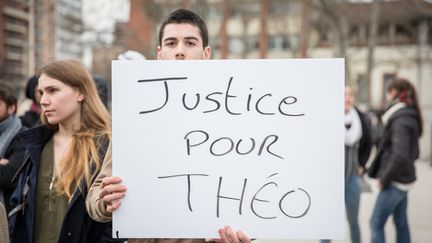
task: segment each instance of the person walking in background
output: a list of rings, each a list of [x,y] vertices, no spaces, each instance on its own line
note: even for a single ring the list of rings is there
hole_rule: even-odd
[[[0,200],[5,206],[8,212],[10,209],[10,198],[15,188],[16,184],[11,181],[20,166],[24,158],[25,150],[24,146],[20,139],[16,135],[25,129],[20,120],[16,115],[17,107],[17,93],[15,88],[10,83],[0,82]]]
[[[350,230],[351,241],[354,243],[360,243],[361,239],[360,228],[358,219],[360,202],[361,188],[361,180],[365,170],[365,166],[368,160],[372,148],[371,123],[367,115],[361,112],[358,108],[354,106],[354,94],[352,88],[348,86],[345,86],[345,104],[344,108],[345,116],[345,200],[346,212]],[[322,243],[330,242],[330,240],[321,240]]]
[[[376,157],[370,167],[369,176],[376,178],[380,191],[376,200],[372,215],[370,221],[372,243],[385,243],[384,226],[389,216],[392,215],[396,230],[397,243],[405,243],[410,242],[410,235],[407,214],[408,199],[407,194],[416,179],[414,161],[419,157],[419,138],[423,132],[422,117],[415,89],[411,83],[403,78],[391,81],[387,89],[387,97],[388,105],[381,118],[384,129],[378,145]]]
[[[37,87],[38,81],[37,77],[34,75],[28,80],[25,92],[27,98],[31,100],[30,108],[21,116],[20,117],[22,124],[26,127],[30,128],[40,124],[40,114],[41,110],[40,103],[40,95],[37,91]]]
[[[38,91],[41,96],[40,102],[42,109],[42,125],[19,134],[25,144],[27,155],[22,168],[17,188],[13,194],[11,202],[14,207],[9,215],[10,225],[10,235],[12,243],[22,243],[41,242],[45,243],[62,242],[75,243],[92,242],[115,242],[111,236],[111,223],[103,224],[92,220],[88,215],[85,208],[85,200],[88,189],[94,177],[99,171],[109,143],[111,138],[111,123],[109,114],[99,97],[93,79],[81,63],[71,60],[53,62],[43,67],[38,73]]]

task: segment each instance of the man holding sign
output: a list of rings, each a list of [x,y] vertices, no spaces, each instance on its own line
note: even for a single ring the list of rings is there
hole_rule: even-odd
[[[208,43],[208,35],[207,28],[203,20],[199,16],[192,12],[184,9],[179,9],[170,14],[162,24],[159,33],[159,45],[157,48],[157,55],[159,60],[194,60],[201,59],[208,60],[211,56],[211,49]],[[122,179],[118,177],[112,176],[111,153],[108,153],[103,165],[102,170],[89,191],[86,202],[89,215],[95,220],[102,222],[110,221],[112,217],[111,213],[120,207],[122,198],[126,195],[126,187],[122,184]],[[219,229],[220,239],[213,239],[219,242],[250,242],[250,238],[241,231],[234,232],[229,226]],[[192,241],[192,239],[171,239],[175,242]],[[194,240],[198,242],[204,240]]]

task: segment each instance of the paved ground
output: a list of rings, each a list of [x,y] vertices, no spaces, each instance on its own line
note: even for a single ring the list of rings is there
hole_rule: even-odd
[[[432,168],[429,162],[417,161],[416,166],[418,179],[413,189],[409,192],[408,209],[411,238],[412,243],[432,243]],[[367,193],[363,193],[361,198],[360,219],[360,224],[363,243],[370,242],[369,220],[374,204],[377,192],[373,190],[373,192]],[[391,243],[395,242],[395,233],[392,218],[387,222],[385,230],[387,243]],[[305,243],[320,242],[317,240],[256,240],[255,243],[287,243],[298,242]],[[332,241],[338,243],[350,243],[348,226],[346,226],[345,240],[339,241]]]

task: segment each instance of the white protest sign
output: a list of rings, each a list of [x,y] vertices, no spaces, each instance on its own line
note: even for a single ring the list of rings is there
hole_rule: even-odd
[[[201,238],[218,237],[217,229],[229,224],[235,229],[241,229],[253,238],[298,239],[343,238],[344,228],[344,128],[343,120],[344,90],[344,59],[293,59],[288,60],[132,61],[112,61],[113,174],[122,177],[127,193],[120,208],[113,215],[113,235],[122,238]]]

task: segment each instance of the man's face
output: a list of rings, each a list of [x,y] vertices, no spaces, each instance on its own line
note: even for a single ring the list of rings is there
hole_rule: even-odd
[[[345,88],[345,113],[346,113],[350,110],[354,103],[354,96],[352,88],[351,88],[347,86]]]
[[[193,25],[185,23],[180,24],[168,24],[165,26],[161,44],[157,49],[157,55],[159,60],[187,60],[206,59],[210,59],[211,54],[211,50],[209,46],[203,48],[203,44],[201,36],[199,30],[199,28]]]
[[[16,108],[14,105],[10,106],[7,105],[5,101],[1,100],[0,101],[0,122],[4,121],[7,118],[15,112],[15,108]]]

